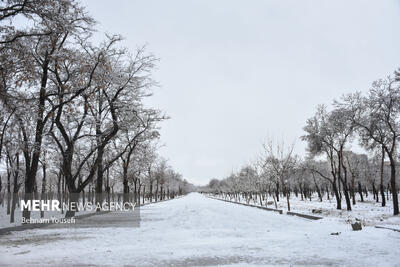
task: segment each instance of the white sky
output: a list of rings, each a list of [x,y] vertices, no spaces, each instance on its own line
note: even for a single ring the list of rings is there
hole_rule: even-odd
[[[307,118],[312,116],[318,104],[327,104],[344,93],[356,90],[366,91],[373,80],[391,74],[400,64],[400,1],[390,0],[383,1],[313,0],[308,1],[264,0],[241,1],[225,0],[169,1],[161,0],[137,0],[129,1],[84,0],[83,4],[91,15],[99,22],[98,29],[103,32],[121,34],[126,38],[124,45],[132,49],[147,43],[149,51],[161,59],[154,77],[161,84],[150,104],[165,110],[172,118],[162,124],[161,139],[165,146],[160,153],[170,159],[169,163],[187,179],[196,184],[205,184],[213,177],[222,178],[254,158],[261,148],[261,144],[266,136],[274,136],[291,142],[304,134],[302,129]],[[306,144],[297,139],[295,148],[298,154],[304,155]]]

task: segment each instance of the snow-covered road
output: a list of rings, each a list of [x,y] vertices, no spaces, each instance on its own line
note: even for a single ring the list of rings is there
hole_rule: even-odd
[[[349,225],[330,220],[311,221],[267,211],[211,199],[196,193],[192,193],[182,198],[141,207],[141,227],[80,227],[71,229],[51,227],[19,232],[0,237],[0,265],[69,265],[73,264],[84,265],[106,265],[159,266],[196,266],[235,265],[239,266],[260,265],[297,265],[370,266],[400,266],[400,233],[366,226],[362,231],[353,232]],[[89,217],[93,224],[103,216],[109,219],[112,214]],[[340,235],[330,235],[334,232],[340,232]]]

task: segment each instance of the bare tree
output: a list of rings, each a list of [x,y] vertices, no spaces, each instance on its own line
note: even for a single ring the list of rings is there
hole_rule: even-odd
[[[277,143],[270,139],[263,145],[264,149],[264,161],[267,166],[270,166],[270,171],[274,173],[281,183],[283,188],[283,191],[286,197],[287,203],[288,211],[290,211],[290,200],[289,202],[290,194],[290,188],[288,179],[295,169],[296,163],[296,158],[293,154],[294,143],[286,147],[284,141]]]
[[[364,97],[359,93],[351,94],[343,97],[342,102],[338,104],[346,109],[350,117],[356,126],[362,142],[363,146],[369,149],[374,149],[380,146],[387,155],[389,159],[391,171],[391,176],[390,183],[393,199],[393,211],[394,215],[399,215],[399,209],[396,182],[396,163],[397,141],[400,136],[400,83],[395,79],[389,77],[385,79],[378,80],[373,83],[368,96]],[[382,155],[382,161],[384,160]]]
[[[330,112],[327,111],[325,106],[319,106],[315,116],[307,120],[307,124],[304,128],[306,135],[302,136],[302,140],[307,141],[309,154],[312,158],[325,153],[330,164],[332,179],[330,179],[337,202],[337,209],[341,209],[341,199],[337,185],[342,184],[346,201],[347,210],[351,210],[351,205],[347,182],[347,171],[345,166],[343,153],[345,149],[345,146],[353,133],[353,126],[345,115],[345,111],[342,109],[336,109]]]

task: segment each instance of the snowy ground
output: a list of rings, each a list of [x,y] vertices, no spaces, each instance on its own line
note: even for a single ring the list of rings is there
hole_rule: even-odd
[[[361,221],[364,226],[381,226],[400,229],[400,216],[393,216],[393,203],[391,199],[387,200],[385,208],[372,199],[372,194],[369,194],[368,198],[365,198],[364,202],[360,202],[359,195],[356,196],[356,205],[352,205],[352,211],[346,211],[346,204],[344,198],[342,201],[342,210],[337,210],[335,197],[328,200],[324,197],[321,203],[315,193],[311,200],[307,199],[301,200],[300,197],[291,196],[290,201],[291,211],[300,213],[313,215],[323,217],[327,219],[336,220],[346,223]],[[287,205],[286,198],[282,198],[278,203],[278,209],[282,209],[285,213],[287,210]],[[268,207],[275,208],[271,196],[268,200]],[[260,205],[259,199],[254,200],[256,201],[250,200],[249,204],[256,205]],[[311,210],[320,210],[321,213],[314,214]],[[240,203],[246,203],[245,199],[241,198]],[[265,206],[265,201],[263,201],[263,205]]]
[[[312,221],[208,198],[195,192],[185,197],[142,207],[140,211],[141,224],[139,228],[129,227],[129,223],[121,227],[95,227],[96,220],[104,226],[104,221],[109,221],[111,216],[127,216],[117,213],[90,217],[92,226],[68,229],[55,226],[18,232],[0,237],[0,265],[22,265],[26,264],[42,266],[66,265],[99,265],[164,266],[204,266],[227,265],[231,266],[272,265],[369,266],[399,266],[400,233],[388,230],[366,227],[361,231],[354,232],[349,225],[338,221],[324,219],[317,221]],[[330,235],[337,232],[341,234]]]

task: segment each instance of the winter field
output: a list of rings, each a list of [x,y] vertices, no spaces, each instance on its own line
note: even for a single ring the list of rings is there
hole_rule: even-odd
[[[400,247],[400,233],[368,226],[361,231],[352,231],[349,225],[339,220],[325,219],[313,221],[212,199],[197,193],[193,193],[181,198],[148,205],[141,208],[141,219],[140,228],[129,227],[129,219],[126,213],[112,213],[81,219],[82,227],[68,229],[58,225],[54,225],[39,229],[23,231],[1,236],[0,251],[0,265],[5,266],[16,264],[23,265],[51,266],[92,265],[165,266],[217,266],[283,265],[356,266],[398,266],[400,262],[398,255]],[[131,217],[132,224],[136,217]],[[114,221],[107,226],[107,221]],[[332,236],[331,233],[341,233]]]
[[[333,220],[347,224],[359,221],[364,226],[381,226],[400,230],[400,216],[393,216],[393,203],[390,197],[386,202],[386,206],[382,207],[381,202],[376,202],[370,193],[367,198],[364,195],[364,202],[361,202],[358,196],[356,196],[356,204],[352,206],[352,211],[347,211],[345,200],[342,200],[342,210],[336,210],[336,201],[333,197],[327,200],[325,195],[322,202],[318,199],[317,194],[314,194],[311,199],[307,198],[302,200],[300,197],[291,196],[290,201],[291,211],[298,213],[323,217],[327,220]],[[277,208],[282,210],[285,214],[287,211],[287,205],[286,198],[283,196],[277,204]],[[260,206],[260,201],[257,197],[247,201],[242,196],[239,202],[253,205]],[[271,208],[275,208],[272,198],[266,200],[268,201],[267,207]],[[217,195],[210,195],[215,198],[221,198],[227,200],[231,200]],[[266,201],[263,200],[262,206],[265,206]],[[233,198],[232,201],[236,201]]]

